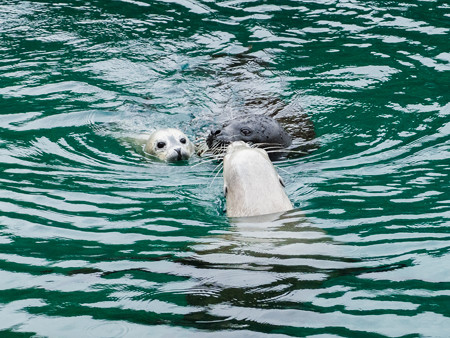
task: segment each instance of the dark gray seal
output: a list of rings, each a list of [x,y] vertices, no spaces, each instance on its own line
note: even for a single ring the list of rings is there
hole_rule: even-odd
[[[270,151],[271,150],[286,148],[290,146],[292,142],[292,138],[276,120],[270,117],[263,115],[244,115],[236,118],[223,124],[220,128],[211,130],[206,140],[208,147],[213,153],[222,153],[229,144],[236,141],[242,141]]]

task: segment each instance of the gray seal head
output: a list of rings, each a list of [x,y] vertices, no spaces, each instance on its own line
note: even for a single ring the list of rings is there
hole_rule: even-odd
[[[253,148],[241,141],[231,143],[228,147],[223,163],[224,191],[226,198],[227,217],[246,217],[285,212],[293,208],[292,204],[286,194],[284,188],[284,183],[274,167],[265,150],[258,148]]]
[[[292,142],[292,138],[276,120],[270,117],[263,115],[249,115],[238,117],[225,123],[220,128],[212,130],[208,136],[206,142],[210,150],[214,153],[223,152],[227,145],[235,141],[243,141],[254,145],[260,148],[271,149],[275,149],[286,148],[290,146]]]
[[[189,159],[194,152],[195,146],[182,131],[174,128],[167,128],[158,130],[152,133],[148,139],[144,147],[144,152],[157,157],[163,161],[172,162]]]

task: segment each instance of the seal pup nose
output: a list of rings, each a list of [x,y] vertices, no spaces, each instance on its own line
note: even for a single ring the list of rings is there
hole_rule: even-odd
[[[177,160],[181,160],[182,159],[181,148],[176,148],[174,149],[177,154]]]

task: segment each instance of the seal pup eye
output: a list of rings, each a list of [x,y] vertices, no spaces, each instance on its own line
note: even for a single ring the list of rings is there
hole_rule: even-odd
[[[183,144],[187,143],[186,142],[186,137],[185,139],[184,137],[180,139],[180,142]]]
[[[247,136],[251,134],[252,132],[250,129],[246,128],[242,128],[240,131],[242,135]]]
[[[161,142],[161,141],[157,143],[157,148],[159,148],[160,149],[165,147],[166,143],[165,142]]]

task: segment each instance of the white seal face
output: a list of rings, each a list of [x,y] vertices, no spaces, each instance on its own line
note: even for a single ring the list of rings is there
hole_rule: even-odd
[[[194,152],[195,148],[193,144],[183,132],[174,128],[170,128],[166,129],[161,129],[154,132],[150,135],[144,147],[144,151],[149,154],[153,155],[164,161],[172,162],[189,159]]]
[[[293,209],[292,204],[286,194],[284,188],[284,184],[281,178],[276,171],[265,150],[258,148],[252,148],[247,144],[241,141],[231,143],[228,147],[223,161],[224,191],[226,197],[227,211],[227,216],[232,217],[245,217],[263,215],[282,212]]]

